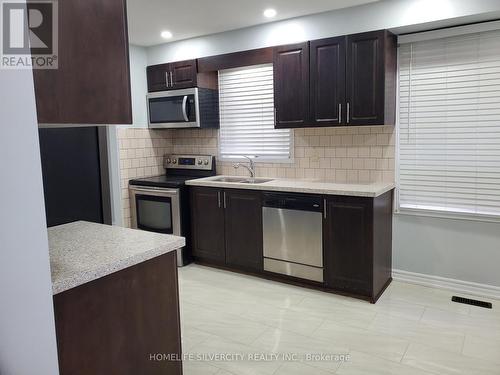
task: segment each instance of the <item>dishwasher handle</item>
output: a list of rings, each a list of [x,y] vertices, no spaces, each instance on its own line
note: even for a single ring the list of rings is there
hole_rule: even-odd
[[[263,205],[264,207],[268,207],[281,209],[285,209],[306,211],[319,212],[323,212],[323,201],[321,197],[314,196],[300,195],[296,195],[273,193],[264,194]]]

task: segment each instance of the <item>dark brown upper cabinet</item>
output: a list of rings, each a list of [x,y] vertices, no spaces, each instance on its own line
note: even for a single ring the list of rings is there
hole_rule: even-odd
[[[348,106],[347,125],[371,125],[394,124],[395,120],[396,90],[396,45],[395,36],[387,31],[375,31],[347,36],[346,102]]]
[[[342,123],[342,112],[345,101],[345,73],[346,51],[346,42],[345,37],[334,37],[310,42],[310,123],[315,126],[338,125]]]
[[[186,60],[177,62],[147,66],[147,74],[148,92],[161,91],[175,89],[189,88],[197,86],[197,64],[196,60]]]
[[[126,0],[66,0],[58,2],[58,69],[33,69],[37,109],[38,122],[44,124],[132,124],[128,39],[126,7]]]
[[[173,88],[186,88],[195,87],[197,84],[197,65],[196,60],[190,60],[186,61],[183,61],[171,63],[170,66],[172,78],[172,84]]]
[[[274,94],[275,116],[275,128],[282,128],[304,127],[307,123],[309,110],[309,45],[308,42],[291,45],[275,47],[273,59],[274,73]]]
[[[170,64],[160,64],[156,65],[148,66],[146,70],[147,74],[147,78],[148,92],[161,91],[168,89],[170,85]]]
[[[275,128],[357,125],[392,125],[395,121],[396,87],[396,36],[385,30],[373,32],[316,40],[305,43],[276,47],[274,55],[274,93],[276,112]]]

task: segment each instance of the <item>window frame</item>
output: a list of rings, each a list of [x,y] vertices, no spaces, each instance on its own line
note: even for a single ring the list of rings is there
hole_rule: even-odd
[[[289,153],[289,157],[287,159],[281,158],[277,158],[267,157],[259,155],[244,155],[247,156],[255,156],[254,161],[256,163],[284,164],[295,164],[294,150],[295,152],[295,138],[294,129],[287,129],[290,133]],[[224,162],[231,162],[235,163],[248,161],[243,156],[229,156],[221,154],[221,144],[222,124],[221,120],[220,125],[217,134],[217,156],[219,161]],[[272,66],[272,63],[266,63],[264,64],[258,64],[254,65],[242,66],[235,68],[229,68],[223,70],[231,70],[246,69],[261,66],[268,65]],[[218,113],[221,113],[220,108]],[[219,104],[220,102],[220,96],[219,98]],[[274,97],[273,99],[273,105],[274,103]],[[275,122],[275,116],[274,118],[274,124]],[[218,73],[220,74],[220,69]]]
[[[401,167],[400,163],[401,159],[400,151],[401,147],[400,140],[400,129],[401,125],[400,118],[400,48],[398,45],[397,62],[397,93],[396,109],[395,150],[395,181],[396,185],[395,194],[394,214],[398,215],[424,217],[453,220],[477,221],[481,222],[500,223],[500,213],[494,214],[479,213],[448,210],[438,210],[422,208],[401,207],[400,194],[400,173]],[[448,37],[489,31],[500,30],[500,21],[493,21],[475,25],[471,25],[413,34],[404,35],[399,37],[399,43],[406,43],[418,41],[444,38]]]

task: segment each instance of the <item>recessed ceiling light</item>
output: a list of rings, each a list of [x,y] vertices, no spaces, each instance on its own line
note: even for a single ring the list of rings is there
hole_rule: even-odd
[[[161,37],[165,39],[169,39],[172,38],[173,35],[172,34],[170,31],[162,31],[161,33]]]
[[[263,15],[267,18],[272,18],[276,16],[277,12],[275,9],[269,8],[264,10]]]

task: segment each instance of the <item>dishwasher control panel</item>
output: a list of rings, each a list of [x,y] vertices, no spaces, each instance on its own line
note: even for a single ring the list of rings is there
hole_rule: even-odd
[[[299,194],[277,193],[265,193],[263,200],[263,206],[268,207],[297,210],[317,212],[323,212],[323,199],[318,196],[303,195]]]

